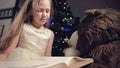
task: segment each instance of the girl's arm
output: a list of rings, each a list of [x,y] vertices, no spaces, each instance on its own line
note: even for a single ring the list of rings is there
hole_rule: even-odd
[[[20,33],[19,35],[18,33],[18,35],[16,35],[10,43],[12,43],[8,45],[10,46],[1,54],[0,55],[0,60],[5,60],[12,50],[16,48],[19,38]]]
[[[51,56],[52,50],[53,41],[54,37],[54,33],[52,32],[51,31],[51,36],[48,42],[45,53],[45,56]]]

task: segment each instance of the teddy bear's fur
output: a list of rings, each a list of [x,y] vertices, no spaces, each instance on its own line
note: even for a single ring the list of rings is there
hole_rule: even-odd
[[[120,12],[114,9],[92,9],[85,11],[86,15],[82,18],[79,25],[80,25],[78,31],[78,39],[76,48],[80,53],[79,57],[92,57],[94,59],[94,63],[93,63],[88,67],[93,68],[119,68],[120,64]]]

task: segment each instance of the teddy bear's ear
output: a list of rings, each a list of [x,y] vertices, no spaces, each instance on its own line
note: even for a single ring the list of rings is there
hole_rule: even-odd
[[[86,15],[94,17],[97,16],[101,15],[101,11],[100,13],[99,9],[89,9],[85,11],[85,13]]]

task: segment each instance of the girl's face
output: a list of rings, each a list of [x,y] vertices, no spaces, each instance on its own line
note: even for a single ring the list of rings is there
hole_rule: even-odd
[[[51,4],[50,0],[40,0],[39,3],[38,7],[36,8],[37,9],[33,8],[33,20],[32,24],[37,27],[39,28],[40,27],[44,25],[48,20],[50,16],[51,8]]]

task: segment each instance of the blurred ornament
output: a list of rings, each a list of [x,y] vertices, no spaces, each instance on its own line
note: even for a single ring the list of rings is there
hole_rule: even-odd
[[[64,28],[65,33],[66,32],[68,32],[72,29],[68,28]]]

